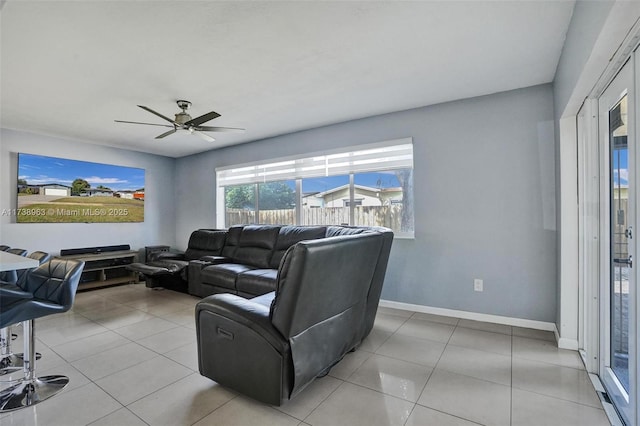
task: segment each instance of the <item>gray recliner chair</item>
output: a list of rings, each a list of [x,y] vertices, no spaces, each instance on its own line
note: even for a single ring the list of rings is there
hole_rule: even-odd
[[[201,374],[236,391],[268,404],[279,405],[294,397],[316,378],[324,375],[348,352],[356,348],[369,332],[377,308],[393,234],[389,232],[356,234],[300,242],[288,249],[279,267],[276,291],[249,300],[232,294],[217,294],[205,298],[196,305],[196,325],[199,369]]]
[[[68,377],[55,375],[40,377],[35,377],[35,345],[34,320],[41,317],[67,311],[72,307],[84,264],[82,261],[54,259],[45,263],[28,274],[25,285],[25,291],[31,294],[31,298],[0,298],[0,329],[22,322],[24,337],[24,355],[23,378],[16,384],[0,391],[0,413],[34,405],[53,396],[64,388],[69,382]]]

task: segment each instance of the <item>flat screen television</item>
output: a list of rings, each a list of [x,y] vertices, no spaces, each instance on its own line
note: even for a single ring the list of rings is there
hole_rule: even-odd
[[[29,154],[19,152],[18,160],[17,199],[15,215],[17,223],[85,223],[144,222],[145,173],[144,169],[75,160]]]

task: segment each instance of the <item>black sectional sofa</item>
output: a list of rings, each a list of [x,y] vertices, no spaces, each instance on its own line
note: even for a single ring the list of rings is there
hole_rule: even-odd
[[[326,227],[333,236],[299,241],[284,251],[275,278],[274,291],[250,299],[229,293],[211,295],[201,300],[196,306],[196,324],[199,370],[202,375],[243,394],[272,405],[280,405],[294,397],[316,378],[324,375],[348,352],[355,349],[369,333],[373,327],[391,246],[393,235],[390,230],[382,230]],[[208,269],[230,275],[236,274],[236,283],[242,283],[241,277],[248,272],[243,268],[221,267],[227,263],[202,267],[202,274]],[[261,292],[272,283],[265,281],[255,283]],[[235,288],[239,294],[254,288]],[[260,275],[260,268],[248,270]],[[289,234],[290,229],[284,229],[284,235]],[[262,257],[255,251],[252,256]]]
[[[200,373],[223,385],[265,403],[280,405],[295,396],[317,377],[325,375],[346,353],[356,348],[372,329],[381,293],[394,233],[385,227],[243,225],[231,227],[228,231],[200,229],[192,233],[187,251],[181,256],[162,253],[148,264],[132,264],[130,268],[147,275],[147,285],[185,286],[189,293],[203,298],[196,306],[196,327]]]
[[[286,251],[297,242],[346,235],[353,235],[365,233],[390,233],[390,229],[378,227],[319,226],[237,225],[226,230],[208,229],[200,229],[192,232],[185,253],[158,252],[148,263],[134,263],[126,267],[144,275],[147,287],[164,287],[202,297],[219,293],[230,293],[248,297],[258,296],[275,290],[278,267]]]
[[[232,293],[247,297],[251,297],[267,293],[275,290],[277,272],[281,259],[288,248],[301,241],[320,239],[335,234],[362,233],[364,228],[353,228],[314,226],[293,226],[247,225],[231,227],[227,232],[225,242],[218,255],[201,257],[198,261],[189,262],[188,277],[189,293],[202,297],[218,293]]]

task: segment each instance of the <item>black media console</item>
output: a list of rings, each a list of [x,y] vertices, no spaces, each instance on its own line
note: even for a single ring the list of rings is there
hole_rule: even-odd
[[[130,245],[117,245],[113,246],[89,247],[85,248],[65,249],[60,251],[60,259],[68,259],[83,260],[85,264],[78,289],[82,290],[113,285],[137,282],[137,274],[126,269],[126,265],[137,262],[138,252],[130,250]]]

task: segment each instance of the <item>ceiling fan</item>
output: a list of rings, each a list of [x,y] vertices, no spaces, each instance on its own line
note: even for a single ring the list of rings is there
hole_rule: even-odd
[[[199,136],[205,140],[212,142],[216,140],[203,132],[241,132],[245,130],[240,128],[201,126],[205,123],[220,116],[217,112],[212,111],[208,113],[195,118],[192,118],[186,111],[191,106],[191,102],[184,100],[176,100],[178,106],[182,111],[175,114],[175,119],[171,119],[155,111],[148,107],[141,105],[137,106],[167,121],[172,124],[161,124],[116,120],[114,122],[133,124],[137,124],[159,126],[172,128],[170,130],[155,137],[155,139],[160,139],[177,132],[179,130],[185,130],[191,133]]]

